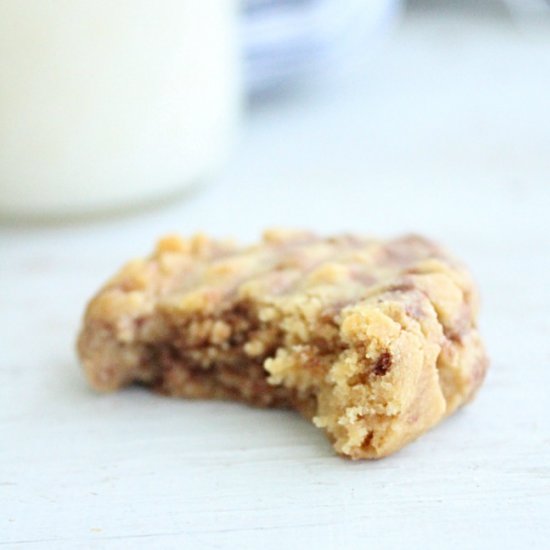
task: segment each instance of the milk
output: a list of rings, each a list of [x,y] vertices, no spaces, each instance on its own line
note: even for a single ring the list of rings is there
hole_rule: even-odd
[[[0,212],[10,215],[71,215],[144,203],[180,189],[213,173],[226,156],[233,137],[238,115],[239,93],[235,31],[235,4],[230,0],[0,0]]]

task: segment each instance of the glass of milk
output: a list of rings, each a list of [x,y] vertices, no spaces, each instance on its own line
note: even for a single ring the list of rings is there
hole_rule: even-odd
[[[240,106],[238,54],[235,36],[237,7],[233,0],[0,0],[0,213],[9,216],[71,216],[143,204],[175,192],[214,173],[226,157],[234,136]]]

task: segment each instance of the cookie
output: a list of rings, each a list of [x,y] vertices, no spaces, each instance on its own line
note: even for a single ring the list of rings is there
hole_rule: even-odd
[[[401,448],[470,400],[482,382],[488,363],[477,328],[478,298],[474,283],[465,268],[434,243],[416,235],[383,241],[349,234],[325,238],[307,232],[268,230],[259,244],[245,247],[199,235],[186,240],[173,235],[163,239],[148,258],[129,262],[89,303],[78,342],[79,355],[91,386],[107,392],[135,382],[166,394],[190,398],[216,398],[237,400],[263,407],[286,407],[296,409],[325,431],[339,454],[355,459],[383,457]]]

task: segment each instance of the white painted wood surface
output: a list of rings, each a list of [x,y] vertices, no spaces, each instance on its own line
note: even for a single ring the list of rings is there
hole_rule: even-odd
[[[515,30],[459,25],[429,24],[419,21],[404,28],[383,61],[362,81],[344,89],[286,98],[251,109],[239,151],[224,177],[173,204],[121,218],[58,226],[2,226],[0,237],[0,545],[9,548],[396,548],[547,548],[550,531],[550,212],[550,33],[529,37]],[[256,410],[235,404],[170,400],[134,388],[112,395],[97,395],[85,386],[72,347],[85,301],[124,259],[148,252],[158,234],[175,230],[187,234],[201,229],[251,242],[267,224],[311,227],[325,233],[344,230],[387,235],[413,230],[437,237],[471,265],[483,289],[482,327],[493,365],[476,402],[398,454],[377,462],[350,463],[335,456],[320,431],[290,412]]]

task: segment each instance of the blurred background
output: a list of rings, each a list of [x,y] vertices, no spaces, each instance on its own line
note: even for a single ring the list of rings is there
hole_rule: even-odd
[[[242,0],[238,2],[164,0],[160,3],[88,2],[23,4],[6,0],[0,6],[0,216],[18,222],[33,219],[64,220],[146,206],[175,196],[188,186],[228,181],[226,188],[236,191],[247,185],[264,188],[263,197],[298,187],[303,194],[350,185],[379,192],[392,187],[405,193],[441,191],[445,186],[508,185],[527,179],[531,185],[549,176],[550,6],[543,0]],[[291,222],[308,224],[306,209]],[[392,207],[407,203],[396,197]]]
[[[211,541],[222,547],[231,535],[254,544],[233,547],[264,547],[276,531],[291,547],[332,542],[332,547],[357,547],[356,535],[382,549],[406,542],[427,548],[474,548],[482,537],[486,547],[546,547],[548,536],[548,467],[550,463],[547,386],[550,381],[550,319],[550,6],[541,0],[147,0],[0,0],[0,331],[3,340],[0,367],[0,464],[4,526],[0,531],[0,543],[36,542],[36,547],[90,547],[86,541],[111,537],[134,549],[140,540],[165,547],[176,527],[193,525],[195,548]],[[215,403],[184,405],[133,390],[100,398],[87,389],[72,348],[86,301],[126,259],[147,254],[160,234],[203,232],[253,243],[267,226],[304,227],[321,233],[350,232],[387,236],[416,231],[443,243],[469,265],[482,290],[481,330],[493,362],[485,386],[473,405],[394,460],[352,468],[337,461],[299,419]],[[199,444],[214,432],[219,455]]]

